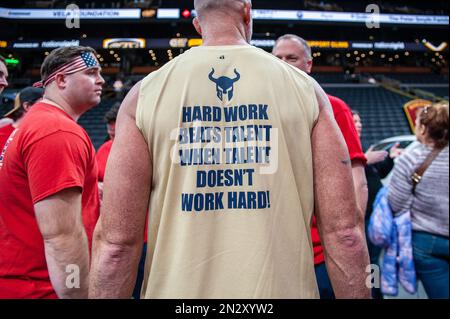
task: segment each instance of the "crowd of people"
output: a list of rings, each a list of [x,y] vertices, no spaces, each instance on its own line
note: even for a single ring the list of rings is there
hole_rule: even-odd
[[[415,130],[419,143],[412,150],[404,151],[396,144],[388,151],[363,150],[360,139],[362,128],[361,117],[339,98],[326,94],[319,84],[309,76],[313,65],[312,50],[303,38],[289,34],[278,38],[271,54],[249,45],[252,35],[251,0],[226,1],[196,0],[194,26],[203,39],[203,45],[191,49],[149,75],[130,90],[124,99],[105,115],[109,140],[96,151],[88,135],[77,122],[80,116],[100,103],[104,81],[101,66],[92,48],[78,46],[55,49],[42,62],[40,82],[18,92],[13,109],[0,121],[0,298],[311,298],[383,298],[383,288],[367,284],[367,266],[380,264],[383,247],[377,247],[366,238],[375,199],[382,186],[381,180],[392,170],[388,199],[395,216],[410,213],[415,271],[429,298],[448,298],[448,200],[449,178],[448,153],[448,104],[433,104],[419,110]],[[0,93],[7,85],[8,70],[4,59],[0,59]],[[69,285],[67,279],[75,269],[77,279]]]

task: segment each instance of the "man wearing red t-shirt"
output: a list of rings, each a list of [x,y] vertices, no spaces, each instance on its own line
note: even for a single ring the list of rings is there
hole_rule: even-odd
[[[332,106],[335,119],[341,131],[347,146],[349,152],[352,168],[352,173],[357,202],[360,210],[358,223],[364,231],[364,214],[367,204],[368,191],[364,168],[367,160],[362,149],[361,143],[355,127],[351,110],[344,101],[334,96],[328,95],[328,97]],[[313,62],[312,60],[311,49],[305,40],[295,35],[288,34],[281,37],[277,40],[272,53],[279,58],[308,74],[311,73]],[[326,270],[324,251],[321,243],[317,226],[316,218],[313,217],[311,232],[314,255],[315,270],[321,299],[329,299],[334,298],[333,289]]]
[[[32,105],[42,98],[43,94],[43,88],[26,87],[18,93],[15,100],[13,109],[6,113],[4,117],[13,119],[13,123],[0,128],[0,150],[2,150],[7,140],[14,129],[18,128],[24,116],[28,111]]]
[[[86,298],[88,290],[89,256],[89,247],[99,212],[99,202],[97,184],[97,165],[93,146],[87,134],[76,122],[82,114],[99,103],[104,81],[100,74],[101,69],[96,59],[94,50],[87,47],[67,47],[54,50],[46,57],[41,68],[42,85],[45,89],[44,99],[33,106],[24,118],[19,128],[12,133],[0,157],[0,245],[0,298]]]
[[[98,174],[99,183],[103,183],[105,172],[107,160],[114,140],[115,134],[116,119],[120,107],[120,103],[117,103],[106,113],[104,118],[107,124],[107,132],[110,139],[103,144],[102,144],[98,150],[96,155],[98,164],[98,170],[99,176]]]

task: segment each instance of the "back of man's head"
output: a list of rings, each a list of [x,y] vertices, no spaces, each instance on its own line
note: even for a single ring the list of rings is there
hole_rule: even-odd
[[[96,54],[95,50],[89,47],[77,46],[73,46],[69,47],[64,47],[53,50],[45,59],[41,67],[41,78],[43,82],[56,70],[60,67],[69,62],[83,53],[87,52],[91,52]]]
[[[3,116],[8,117],[16,121],[22,117],[27,112],[29,108],[43,97],[44,90],[42,88],[30,87],[26,87],[19,92],[16,96],[13,109]]]
[[[240,4],[245,3],[251,3],[251,0],[194,0],[194,7],[197,13],[197,15],[200,19],[209,14],[214,13],[235,13],[232,11],[238,10]]]

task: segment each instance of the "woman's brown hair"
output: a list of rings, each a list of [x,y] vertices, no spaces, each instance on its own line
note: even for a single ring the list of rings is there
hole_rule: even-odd
[[[437,148],[442,148],[448,145],[449,141],[449,103],[438,103],[425,107],[420,113],[419,122],[426,127],[426,133],[428,137],[432,140]]]

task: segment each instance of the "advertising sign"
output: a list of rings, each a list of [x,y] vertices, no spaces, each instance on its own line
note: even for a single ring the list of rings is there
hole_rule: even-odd
[[[104,38],[102,47],[105,49],[115,48],[126,49],[141,49],[146,47],[146,40],[141,38],[108,38],[110,39],[105,39]]]
[[[0,18],[13,19],[63,19],[77,17],[81,19],[141,19],[141,9],[83,9],[77,10],[75,15],[74,11],[62,9],[18,9],[0,8]]]
[[[415,131],[415,123],[418,111],[426,106],[433,104],[430,101],[421,99],[416,99],[411,101],[410,101],[403,106],[404,110],[410,126],[411,131],[414,135]]]

